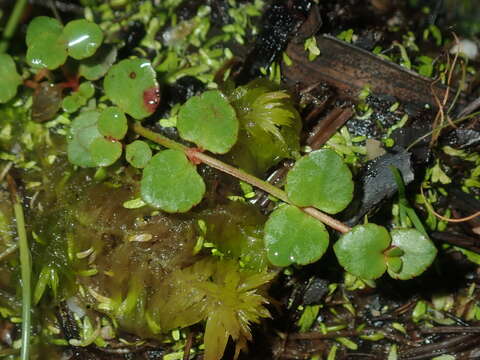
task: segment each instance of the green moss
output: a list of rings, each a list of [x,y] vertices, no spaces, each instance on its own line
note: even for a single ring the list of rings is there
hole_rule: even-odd
[[[262,175],[271,167],[275,165],[284,158],[296,158],[300,150],[299,137],[301,126],[301,121],[298,113],[294,107],[290,97],[285,91],[279,90],[275,84],[265,79],[257,79],[244,86],[239,87],[229,92],[228,96],[237,113],[240,123],[239,140],[227,157],[234,164],[255,175]]]
[[[59,177],[54,187],[61,187],[62,198],[41,197],[41,201],[50,201],[51,208],[36,221],[33,228],[37,235],[33,254],[36,272],[39,276],[35,298],[47,300],[48,289],[59,292],[62,299],[73,295],[80,296],[85,303],[115,319],[120,329],[144,338],[162,338],[172,330],[206,322],[207,329],[205,335],[206,359],[217,359],[221,357],[227,340],[230,335],[241,349],[250,337],[250,324],[270,315],[264,306],[265,300],[260,289],[274,276],[274,272],[268,272],[262,242],[262,228],[265,218],[252,206],[244,203],[230,202],[183,215],[152,212],[152,208],[126,209],[122,203],[138,194],[138,189],[127,181],[113,187],[107,183],[84,182],[90,170],[80,170],[66,181]],[[205,247],[195,254],[194,247],[202,233],[224,256],[212,256],[211,248]],[[49,277],[53,269],[58,275],[56,287]],[[205,229],[199,229],[199,220],[204,221]],[[109,172],[106,177],[114,176]]]

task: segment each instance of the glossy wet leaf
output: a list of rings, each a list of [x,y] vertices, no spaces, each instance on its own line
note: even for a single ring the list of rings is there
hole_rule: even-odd
[[[104,89],[108,98],[121,109],[136,119],[142,119],[152,114],[156,109],[160,100],[160,94],[155,72],[149,61],[144,59],[125,59],[114,65],[108,71],[104,81]]]
[[[68,143],[67,150],[68,158],[71,163],[83,167],[95,167],[96,163],[92,157],[89,148],[93,141],[98,138],[102,137],[97,128],[97,122],[100,115],[97,111],[87,111],[82,113],[73,120],[71,126],[67,139]]]
[[[0,87],[0,103],[4,103],[9,101],[16,95],[17,91],[17,87],[22,83],[22,77],[18,74],[15,63],[9,54],[0,54],[0,77],[2,84]]]
[[[265,225],[265,233],[264,238],[267,251],[267,256],[270,262],[276,266],[287,266],[293,263],[304,265],[317,261],[325,252],[328,246],[329,240],[329,235],[322,223],[303,212],[295,206],[285,205],[275,210],[270,216]]]
[[[145,142],[140,140],[136,140],[126,146],[126,160],[133,166],[137,168],[144,168],[148,163],[152,157],[152,152],[149,145]]]
[[[397,279],[405,280],[410,279],[423,273],[432,263],[435,258],[437,251],[431,240],[424,235],[419,231],[415,229],[395,229],[391,231],[392,245],[398,247],[405,253],[399,257],[402,261],[402,266],[400,271],[394,269],[389,267],[388,271],[390,276]]]
[[[384,252],[390,245],[391,240],[388,231],[383,227],[373,224],[367,224],[354,226],[351,231],[341,236],[339,240],[334,245],[334,251],[341,266],[350,273],[363,279],[376,279],[383,275],[386,269],[386,262]]]
[[[122,151],[122,146],[120,142],[113,140],[107,139],[103,137],[96,137],[92,142],[89,147],[90,152],[93,160],[97,166],[102,166],[102,167],[111,165],[120,158]]]
[[[70,21],[64,28],[63,33],[67,46],[68,54],[75,59],[80,60],[92,56],[100,46],[103,40],[103,33],[98,25],[84,19]]]
[[[154,207],[159,208],[167,212],[186,212],[201,201],[205,192],[205,185],[203,180],[197,172],[195,167],[180,150],[164,150],[155,155],[144,169],[141,184],[141,195],[143,200]]]
[[[87,81],[87,82],[82,83],[79,87],[78,91],[72,92],[71,95],[65,97],[62,102],[62,108],[67,112],[72,113],[76,111],[87,103],[88,99],[90,99],[94,94],[95,89],[92,83]]]
[[[26,57],[26,59],[30,66],[37,68],[46,68],[52,70],[64,64],[67,58],[67,48],[65,39],[63,35],[63,27],[59,21],[53,18],[41,16],[32,20],[28,26],[27,30],[26,41],[28,47]]]
[[[117,107],[108,107],[101,112],[98,122],[98,128],[100,133],[105,136],[120,140],[126,135],[128,128],[127,119],[124,113]]]
[[[177,127],[181,137],[196,144],[200,147],[215,153],[223,154],[229,151],[236,142],[239,126],[235,111],[226,98],[219,90],[211,90],[200,95],[191,97],[181,108],[178,114]]]
[[[298,160],[287,175],[287,180],[285,188],[289,198],[295,205],[303,207],[308,206],[313,206],[319,209],[332,214],[340,212],[349,204],[353,197],[353,190],[354,186],[351,173],[347,165],[344,164],[340,156],[330,149],[323,149],[314,151]]]
[[[96,52],[94,55],[81,61],[79,67],[78,71],[80,76],[82,76],[88,80],[97,80],[103,77],[116,60],[117,56],[117,49],[114,45],[110,44],[103,44]]]

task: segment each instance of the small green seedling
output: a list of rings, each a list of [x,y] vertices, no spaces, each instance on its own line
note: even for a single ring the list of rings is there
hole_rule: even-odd
[[[265,226],[265,233],[264,238],[267,251],[267,256],[270,262],[276,266],[287,266],[293,263],[301,265],[305,265],[316,261],[322,257],[328,247],[329,241],[329,235],[323,224],[310,216],[306,214],[296,207],[289,205],[285,205],[276,209],[270,216]]]
[[[239,126],[235,111],[226,98],[219,90],[212,90],[205,92],[199,96],[193,96],[182,106],[178,114],[177,127],[182,138],[195,143],[202,148],[210,151],[214,153],[223,154],[229,151],[237,141],[238,130]]]
[[[340,156],[330,149],[325,149],[312,152],[306,156],[297,161],[293,168],[289,171],[285,188],[289,198],[293,204],[303,207],[308,206],[313,206],[328,213],[334,214],[344,209],[351,201],[353,197],[353,184],[351,172]]]
[[[148,60],[138,59],[125,59],[112,66],[107,73],[104,80],[104,88],[106,96],[123,111],[136,119],[142,119],[151,115],[156,109],[160,100],[160,93],[155,71]]]
[[[18,73],[16,68],[15,63],[11,56],[6,54],[0,54],[0,79],[2,79],[2,85],[0,88],[0,103],[5,103],[12,99],[16,95],[18,86],[22,83],[22,78]]]

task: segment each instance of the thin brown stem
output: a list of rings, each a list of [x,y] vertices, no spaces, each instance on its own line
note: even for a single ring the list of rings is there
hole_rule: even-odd
[[[478,326],[440,326],[438,327],[426,328],[421,330],[422,333],[427,334],[451,333],[480,333],[480,327]]]
[[[448,218],[444,216],[443,216],[434,210],[432,205],[431,205],[427,199],[424,194],[423,186],[420,186],[421,195],[427,209],[430,212],[436,217],[444,221],[452,223],[459,223],[469,221],[479,216],[480,216],[480,211],[478,211],[466,217],[460,218]]]
[[[162,135],[145,128],[140,123],[136,122],[132,126],[133,131],[142,136],[156,143],[168,148],[179,150],[185,153],[189,158],[193,158],[209,166],[232,176],[266,192],[282,201],[286,203],[291,204],[286,193],[277,187],[246,172],[223,162],[211,156],[189,147],[181,144]],[[300,208],[309,215],[319,220],[328,226],[342,233],[350,232],[350,228],[346,225],[313,207]]]

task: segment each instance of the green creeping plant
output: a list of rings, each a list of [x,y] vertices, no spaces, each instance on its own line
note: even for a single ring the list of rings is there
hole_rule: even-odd
[[[154,115],[160,100],[160,87],[155,69],[149,59],[129,58],[115,63],[116,50],[113,44],[103,44],[103,33],[98,25],[84,20],[74,20],[63,26],[54,18],[38,17],[27,28],[27,63],[34,69],[55,69],[63,65],[69,57],[78,64],[79,74],[89,80],[81,84],[78,90],[63,99],[63,114],[71,120],[67,134],[67,153],[69,162],[80,168],[97,168],[97,175],[110,166],[120,173],[128,163],[136,176],[134,199],[124,199],[136,209],[124,207],[125,213],[168,217],[170,213],[199,213],[209,183],[197,171],[197,164],[204,163],[265,191],[280,201],[261,227],[249,238],[263,238],[261,252],[269,262],[269,266],[257,266],[247,270],[244,263],[215,247],[208,253],[204,244],[209,232],[202,228],[193,252],[197,257],[168,275],[163,274],[159,279],[141,272],[125,281],[120,289],[111,288],[109,296],[101,295],[92,288],[87,298],[126,329],[142,336],[153,336],[205,321],[205,360],[220,360],[230,336],[237,343],[237,349],[242,349],[251,337],[249,325],[269,316],[260,288],[274,277],[275,269],[293,264],[305,265],[318,261],[329,248],[330,233],[326,226],[343,233],[333,246],[339,264],[351,274],[364,279],[377,279],[386,272],[393,278],[404,280],[420,275],[434,260],[437,251],[426,234],[416,224],[416,229],[397,228],[389,231],[384,227],[373,224],[356,225],[352,230],[326,214],[337,214],[346,208],[353,198],[354,186],[350,169],[333,149],[325,148],[300,156],[300,118],[288,93],[266,79],[257,79],[244,86],[209,90],[190,98],[178,107],[176,126],[183,143],[177,142],[143,127],[141,121]],[[13,99],[22,80],[10,55],[0,55],[0,75],[4,74],[5,86],[0,91],[0,103]],[[78,261],[101,252],[105,244],[81,237],[81,228],[95,223],[87,211],[67,213],[80,224],[77,233],[62,234],[59,238],[77,236],[86,247],[77,253]],[[261,175],[284,158],[296,159],[295,164],[286,177],[285,192],[251,174]],[[36,304],[49,286],[57,294],[59,275],[50,266],[41,270],[34,296]],[[134,234],[134,227],[125,226],[130,232],[119,257],[127,259],[133,242],[150,241],[148,234]],[[145,253],[138,253],[142,260],[129,270],[145,269],[149,263]],[[153,283],[165,291],[148,294],[146,284]],[[413,217],[414,211],[402,200],[406,213]],[[97,272],[89,270],[81,276],[95,276]],[[226,163],[208,154],[220,154]],[[197,309],[195,317],[186,309]],[[114,275],[122,277],[122,268]]]

